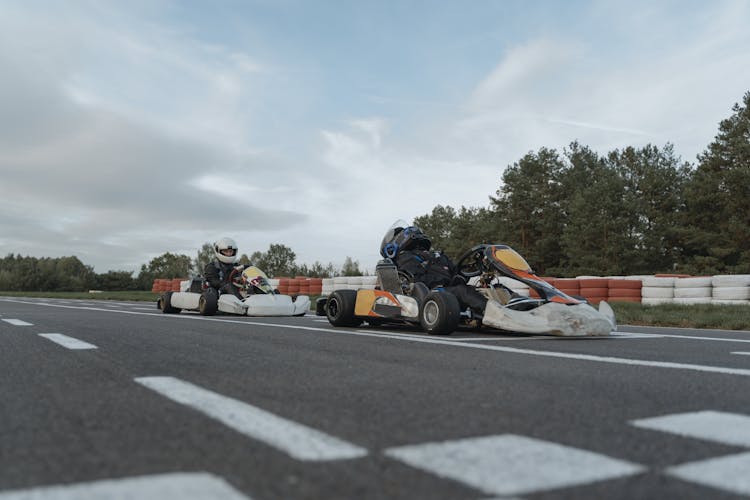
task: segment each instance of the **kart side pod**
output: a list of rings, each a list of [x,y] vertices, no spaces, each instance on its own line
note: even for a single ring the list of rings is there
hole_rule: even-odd
[[[259,316],[295,316],[304,315],[310,307],[310,300],[308,296],[298,296],[293,300],[289,295],[271,294],[260,294],[250,295],[242,300],[230,294],[218,295],[214,292],[206,291],[202,293],[184,292],[167,292],[159,299],[158,306],[164,313],[178,313],[182,310],[197,310],[203,315],[209,316],[219,312],[238,315]]]

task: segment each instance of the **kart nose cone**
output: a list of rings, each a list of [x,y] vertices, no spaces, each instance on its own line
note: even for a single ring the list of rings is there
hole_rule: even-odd
[[[487,304],[482,323],[499,329],[518,332],[572,337],[589,336],[607,336],[615,329],[612,320],[587,304],[568,305],[550,302],[527,311],[518,311],[506,308],[496,301],[490,300]]]

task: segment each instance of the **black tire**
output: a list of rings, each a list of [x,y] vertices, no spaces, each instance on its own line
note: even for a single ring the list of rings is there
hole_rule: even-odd
[[[460,306],[457,298],[453,294],[443,291],[441,292],[430,292],[425,298],[420,306],[419,317],[421,326],[426,333],[433,335],[448,335],[455,331],[458,326],[460,319]]]
[[[327,297],[321,297],[316,300],[316,316],[327,316],[326,309]]]
[[[329,321],[333,326],[348,327],[354,327],[358,326],[362,323],[362,319],[358,318],[354,315],[357,292],[353,290],[337,290],[330,294],[325,306],[326,315]]]
[[[180,313],[181,309],[173,307],[171,304],[171,297],[173,292],[169,291],[164,293],[159,300],[159,304],[161,309],[164,314],[175,314]]]
[[[199,299],[199,314],[206,316],[212,316],[217,312],[218,308],[218,293],[213,288],[209,288],[202,293]]]

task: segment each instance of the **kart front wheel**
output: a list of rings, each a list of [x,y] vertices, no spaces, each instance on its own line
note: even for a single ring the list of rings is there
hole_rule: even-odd
[[[164,314],[175,314],[180,313],[181,309],[173,307],[171,304],[171,297],[173,292],[170,291],[163,294],[159,301],[160,308]]]
[[[217,312],[218,308],[218,295],[215,289],[209,288],[202,293],[199,299],[199,314],[206,316],[212,316]]]
[[[419,313],[420,324],[425,332],[432,335],[447,335],[453,332],[458,326],[460,318],[460,306],[456,297],[452,294],[448,292],[430,292],[425,298],[421,305]]]
[[[336,290],[330,294],[326,302],[325,307],[326,315],[329,321],[333,326],[350,327],[354,327],[359,326],[362,322],[362,320],[354,316],[357,292],[353,290]]]

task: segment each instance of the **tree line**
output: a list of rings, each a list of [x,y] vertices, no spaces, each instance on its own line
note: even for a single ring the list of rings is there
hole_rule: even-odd
[[[663,272],[677,272],[693,274],[750,273],[750,92],[746,92],[742,104],[735,104],[730,117],[721,121],[715,139],[698,158],[695,166],[680,160],[669,143],[662,147],[648,145],[640,148],[628,147],[601,154],[575,141],[561,151],[542,147],[527,154],[504,171],[500,188],[491,196],[489,207],[455,208],[437,205],[430,213],[415,218],[415,223],[432,238],[433,245],[455,258],[476,243],[505,243],[518,250],[538,273],[552,276],[653,274]]]
[[[697,166],[680,160],[672,145],[628,147],[601,154],[576,141],[561,151],[544,147],[531,151],[503,171],[500,184],[487,207],[465,207],[435,206],[432,211],[413,220],[430,236],[434,246],[455,259],[476,243],[507,243],[520,252],[539,274],[555,276],[651,274],[670,271],[693,274],[750,273],[750,91],[745,94],[741,103],[733,105],[731,117],[721,121],[716,137],[698,157]],[[38,258],[10,254],[0,260],[0,290],[15,291],[148,290],[156,278],[174,278],[200,274],[213,257],[212,245],[206,242],[194,257],[167,252],[142,265],[139,274],[119,270],[98,274],[76,257]],[[295,252],[283,244],[271,244],[268,250],[240,256],[240,263],[254,263],[272,277],[302,275],[314,277],[363,275],[357,262],[348,257],[342,269],[316,262],[310,266],[297,264]]]
[[[92,289],[112,291],[150,290],[155,278],[184,278],[203,274],[205,267],[214,257],[212,243],[205,243],[193,258],[187,255],[167,252],[142,265],[138,273],[123,271],[111,271],[100,274],[96,273],[91,266],[85,265],[77,257],[41,258],[9,254],[0,260],[0,291],[84,291]],[[240,256],[239,263],[256,265],[271,277],[288,276],[331,277],[336,275],[347,276],[359,276],[363,274],[359,267],[359,262],[347,257],[342,267],[338,268],[331,263],[324,265],[316,261],[313,265],[297,264],[295,251],[283,244],[271,244],[266,252],[255,251],[249,258],[246,254]]]

